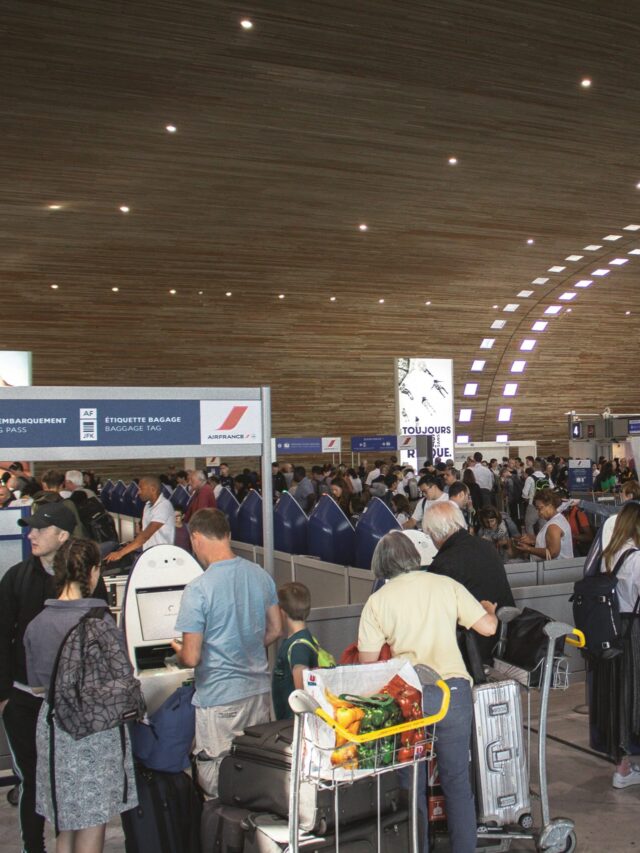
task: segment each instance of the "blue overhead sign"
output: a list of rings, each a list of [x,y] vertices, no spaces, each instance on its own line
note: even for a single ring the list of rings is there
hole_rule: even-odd
[[[397,450],[397,437],[394,433],[393,435],[361,436],[356,436],[351,438],[351,452],[393,451]]]
[[[569,460],[568,483],[570,493],[577,492],[587,492],[592,490],[593,481],[592,464],[590,460]]]
[[[322,437],[290,437],[288,438],[276,438],[276,452],[279,455],[294,454],[313,454],[322,452]]]
[[[628,435],[636,435],[640,434],[640,419],[629,419],[628,424]]]

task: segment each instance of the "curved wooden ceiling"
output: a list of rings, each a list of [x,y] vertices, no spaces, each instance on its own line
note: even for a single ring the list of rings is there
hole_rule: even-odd
[[[566,446],[565,410],[639,410],[637,380],[640,255],[640,233],[624,228],[640,222],[638,115],[640,5],[616,2],[465,0],[306,2],[264,0],[243,6],[217,0],[105,2],[4,0],[3,9],[0,188],[0,277],[6,348],[34,349],[34,380],[40,384],[272,384],[275,434],[356,434],[394,431],[392,357],[399,355],[454,357],[457,408],[472,407],[472,420],[457,430],[479,441],[507,431],[512,438],[539,438],[546,449]],[[513,410],[509,425],[497,424],[497,410],[507,404]],[[515,359],[527,360],[525,372],[515,377],[509,371]],[[504,384],[518,381],[517,395],[505,403]],[[469,372],[474,358],[487,361],[482,374]],[[520,353],[522,339],[537,339],[533,351]],[[548,320],[545,332],[529,333],[534,321]],[[479,384],[475,398],[462,395],[468,382]],[[557,316],[542,315],[550,304],[562,306]],[[479,349],[482,338],[496,339],[491,350]],[[598,267],[612,271],[605,278],[590,275]],[[573,286],[580,278],[594,281],[587,289]],[[570,301],[557,300],[567,290],[578,294]]]

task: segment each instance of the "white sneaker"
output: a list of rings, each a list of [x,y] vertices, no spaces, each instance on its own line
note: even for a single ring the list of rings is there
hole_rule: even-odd
[[[640,784],[640,769],[632,765],[632,768],[628,774],[624,775],[614,771],[612,782],[613,787],[620,789]]]

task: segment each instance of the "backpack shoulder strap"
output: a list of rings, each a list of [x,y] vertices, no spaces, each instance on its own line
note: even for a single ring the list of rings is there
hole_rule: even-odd
[[[627,557],[636,552],[640,549],[636,548],[630,548],[623,552],[618,559],[614,568],[610,574],[615,577],[619,571],[625,561]]]
[[[287,653],[287,657],[290,668],[291,666],[291,660],[292,652],[295,646],[300,645],[304,645],[310,648],[317,654],[319,650],[319,646],[318,642],[314,636],[313,639],[313,643],[305,638],[299,638],[290,645]]]

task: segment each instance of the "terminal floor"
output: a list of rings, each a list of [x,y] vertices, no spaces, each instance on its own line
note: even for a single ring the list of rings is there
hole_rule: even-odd
[[[575,820],[579,853],[616,853],[640,847],[640,834],[637,828],[637,816],[640,805],[640,786],[618,791],[611,787],[612,765],[601,758],[551,739],[548,743],[551,815],[569,817]],[[549,734],[588,750],[586,717],[572,710],[584,701],[584,684],[576,683],[564,692],[557,691],[552,694],[549,718]],[[15,853],[20,850],[16,809],[9,805],[2,790],[0,794],[0,853]],[[124,841],[119,821],[114,819],[108,827],[105,851],[112,853],[124,851]],[[511,850],[515,853],[535,850],[531,842],[519,841],[512,844]],[[448,846],[445,839],[438,839],[435,853],[446,853]],[[48,848],[51,853],[56,849],[52,833]],[[534,737],[531,748],[535,751],[537,745]]]

